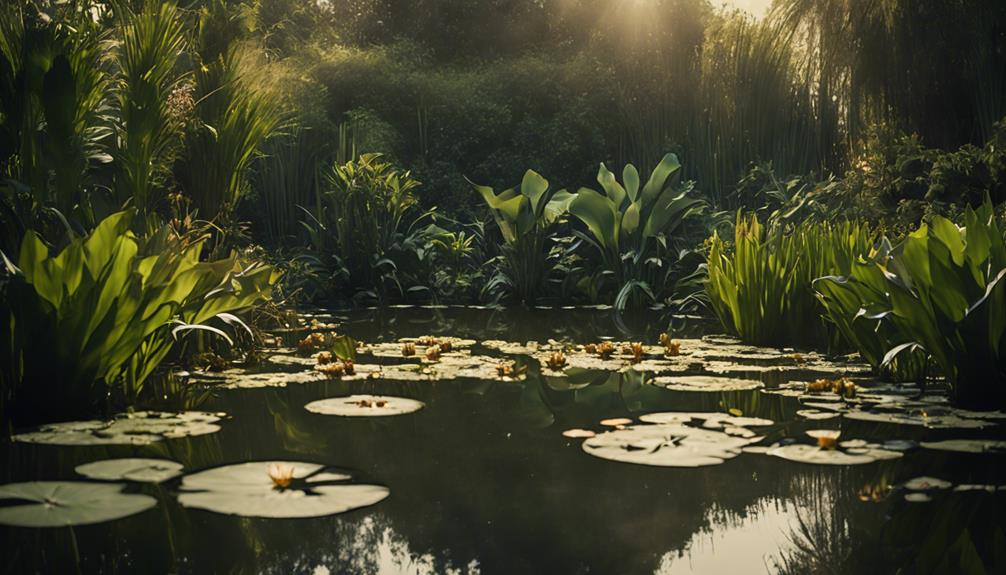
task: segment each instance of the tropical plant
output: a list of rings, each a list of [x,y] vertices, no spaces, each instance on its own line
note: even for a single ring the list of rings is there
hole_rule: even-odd
[[[873,245],[873,234],[863,225],[852,222],[824,223],[804,222],[789,230],[781,228],[770,229],[760,223],[756,215],[744,216],[738,212],[733,245],[729,246],[717,233],[711,238],[708,259],[708,278],[706,290],[712,308],[726,329],[750,343],[766,345],[793,345],[802,347],[825,343],[829,336],[812,289],[812,280],[827,275],[847,274],[856,258],[868,253]]]
[[[418,201],[413,191],[421,184],[407,171],[401,171],[383,159],[381,154],[362,154],[358,159],[333,167],[326,176],[323,190],[313,211],[306,211],[310,219],[304,223],[316,253],[334,258],[336,267],[344,268],[350,287],[364,289],[379,297],[386,294],[387,281],[402,287],[395,279],[397,267],[392,251],[412,250],[423,242],[414,235],[419,233],[417,225],[431,216],[432,210],[410,217]]]
[[[171,164],[180,149],[182,121],[172,110],[173,94],[185,88],[183,84],[189,75],[178,64],[187,46],[185,21],[173,2],[148,2],[138,11],[130,10],[125,4],[121,4],[118,44],[114,52],[116,71],[115,90],[116,108],[114,160],[117,171],[115,185],[118,200],[123,203],[131,201],[150,228],[156,227],[154,214],[163,195]]]
[[[581,188],[569,204],[569,213],[584,223],[591,235],[583,237],[599,251],[605,271],[613,276],[619,289],[616,301],[623,307],[633,292],[641,291],[653,298],[653,284],[665,262],[662,256],[672,244],[673,236],[687,218],[701,212],[705,205],[703,201],[689,195],[692,189],[691,182],[677,190],[672,184],[673,176],[682,168],[675,154],[665,155],[642,187],[638,170],[630,163],[623,170],[623,184],[619,183],[613,173],[602,163],[597,174],[597,181],[604,190],[603,194],[587,188]]]
[[[825,318],[834,325],[845,341],[852,345],[882,379],[904,382],[909,381],[922,383],[928,374],[927,356],[920,349],[906,350],[894,357],[886,358],[888,351],[904,342],[893,324],[882,319],[886,304],[887,279],[884,273],[884,267],[892,252],[890,242],[883,237],[875,250],[854,262],[847,276],[826,276],[814,280],[814,288],[825,313]]]
[[[471,183],[481,196],[489,208],[501,232],[505,245],[501,251],[501,266],[499,275],[490,282],[489,289],[505,286],[525,305],[531,305],[539,296],[544,283],[554,264],[550,255],[550,249],[546,244],[547,236],[560,216],[566,212],[574,196],[565,190],[553,190],[546,179],[533,170],[526,170],[519,188],[510,188],[496,194],[492,188]]]
[[[32,210],[55,209],[69,219],[82,203],[87,213],[86,202],[82,195],[92,182],[89,169],[110,159],[105,151],[108,135],[106,90],[109,78],[101,61],[104,32],[88,17],[83,17],[76,10],[47,5],[51,14],[42,13],[41,8],[29,2],[19,1],[0,14],[0,171],[6,177],[22,183],[31,194]],[[6,225],[15,225],[5,218],[0,220]],[[86,221],[91,214],[81,213]]]
[[[265,142],[281,123],[283,114],[266,78],[256,67],[265,64],[253,61],[251,52],[236,44],[215,60],[204,63],[194,74],[195,124],[186,134],[184,153],[175,168],[176,177],[203,219],[212,220],[231,214],[247,190],[251,163],[260,153]]]
[[[167,227],[143,241],[130,232],[134,211],[121,211],[103,220],[87,238],[77,238],[54,256],[35,232],[29,232],[23,240],[16,265],[5,257],[6,274],[0,306],[2,322],[0,345],[4,358],[0,381],[3,402],[16,401],[22,416],[55,419],[100,411],[110,393],[133,400],[152,371],[165,356],[179,333],[191,329],[218,330],[200,324],[213,317],[234,321],[228,314],[266,297],[276,277],[270,268],[262,266],[236,270],[234,258],[212,262],[199,262],[202,240],[190,242],[170,237]]]
[[[987,202],[977,209],[968,208],[962,218],[962,228],[942,216],[933,216],[928,224],[923,224],[885,257],[863,262],[850,277],[821,279],[818,289],[824,299],[856,298],[865,317],[879,319],[887,339],[887,348],[882,363],[889,364],[907,353],[922,353],[929,357],[946,379],[953,400],[956,404],[974,408],[1003,408],[1006,404],[1006,247],[1003,232],[998,225],[991,204]],[[868,341],[860,346],[860,353],[876,355],[877,343]]]

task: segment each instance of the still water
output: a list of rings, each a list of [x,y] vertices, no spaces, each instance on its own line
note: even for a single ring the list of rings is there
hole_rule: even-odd
[[[2,443],[2,482],[79,479],[73,468],[83,463],[116,457],[164,457],[183,463],[187,472],[258,459],[320,462],[390,489],[390,496],[377,504],[338,515],[307,519],[244,518],[182,507],[177,501],[178,481],[130,488],[157,497],[157,507],[131,517],[97,525],[42,529],[0,527],[3,571],[14,573],[314,573],[318,574],[559,573],[643,574],[821,572],[991,573],[1006,568],[1004,490],[940,491],[927,502],[906,502],[902,483],[922,475],[960,484],[999,485],[1006,483],[1006,456],[911,449],[900,458],[859,465],[815,465],[746,452],[721,464],[691,468],[634,465],[592,457],[561,431],[575,427],[601,431],[599,420],[662,411],[734,412],[774,420],[763,444],[799,438],[813,428],[842,429],[842,436],[873,440],[1003,439],[1002,425],[978,430],[945,429],[852,420],[806,421],[797,416],[799,400],[755,390],[716,392],[670,391],[628,374],[602,374],[586,385],[568,385],[542,377],[538,363],[528,360],[530,370],[526,382],[469,379],[440,381],[325,381],[255,389],[213,389],[188,395],[186,408],[228,413],[218,433],[139,446],[62,446]],[[593,342],[603,339],[653,342],[670,324],[673,337],[696,337],[710,330],[709,325],[650,313],[623,317],[608,310],[515,310],[402,308],[334,313],[323,318],[340,324],[338,331],[370,343],[431,334],[484,340]],[[394,417],[334,417],[307,412],[303,405],[321,398],[366,393],[414,398],[426,403],[422,411]]]

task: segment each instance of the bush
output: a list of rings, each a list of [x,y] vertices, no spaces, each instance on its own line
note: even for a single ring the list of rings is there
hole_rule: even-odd
[[[30,232],[23,240],[16,266],[7,259],[7,276],[0,301],[0,350],[4,355],[0,377],[0,402],[17,401],[19,415],[50,420],[100,413],[109,395],[134,399],[153,370],[169,352],[178,333],[228,312],[235,312],[269,296],[271,284],[277,279],[270,268],[263,266],[238,269],[234,257],[212,262],[199,262],[203,240],[189,242],[171,238],[166,227],[147,240],[139,239],[130,230],[133,211],[122,211],[103,220],[89,237],[75,239],[57,255],[52,255],[37,234]]]
[[[933,362],[947,381],[954,403],[968,407],[988,409],[1006,407],[1006,242],[989,202],[976,209],[966,208],[960,228],[946,218],[934,216],[928,224],[923,224],[888,254],[857,263],[845,278],[824,278],[818,282],[818,289],[837,325],[847,325],[858,320],[848,315],[858,305],[857,315],[865,315],[864,322],[878,320],[880,341],[855,337],[863,331],[852,326],[844,329],[866,358],[885,366],[901,360],[907,354],[923,354]],[[834,304],[844,298],[850,302],[840,306]],[[883,358],[877,361],[880,349],[884,350]]]

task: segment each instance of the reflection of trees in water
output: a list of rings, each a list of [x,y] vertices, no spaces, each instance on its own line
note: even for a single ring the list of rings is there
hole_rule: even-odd
[[[835,574],[880,572],[884,563],[883,550],[877,534],[863,528],[876,520],[877,513],[862,513],[871,509],[857,499],[855,486],[862,482],[863,471],[850,467],[815,468],[792,476],[796,520],[789,535],[790,548],[779,551],[774,567],[779,574]]]

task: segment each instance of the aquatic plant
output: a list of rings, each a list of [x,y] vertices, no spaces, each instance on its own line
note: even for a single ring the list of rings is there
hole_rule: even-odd
[[[623,170],[623,183],[619,183],[612,172],[602,163],[596,178],[604,193],[581,187],[569,205],[569,213],[580,220],[587,228],[590,236],[582,236],[600,252],[604,271],[613,275],[617,286],[616,307],[622,309],[631,302],[642,303],[646,298],[639,298],[638,293],[647,294],[652,302],[654,298],[653,290],[661,288],[663,272],[670,267],[661,261],[675,252],[668,249],[674,240],[673,235],[686,219],[701,212],[705,205],[703,201],[690,195],[692,183],[676,188],[671,184],[681,167],[676,155],[667,153],[652,171],[650,177],[642,187],[638,170],[630,163]],[[604,277],[598,274],[593,281],[601,281]]]
[[[756,215],[744,216],[738,213],[732,247],[716,234],[711,238],[708,260],[709,275],[706,287],[711,306],[725,328],[747,342],[762,345],[797,345],[803,347],[827,342],[829,333],[820,316],[820,309],[811,285],[814,279],[827,275],[848,273],[857,257],[868,253],[873,245],[873,234],[865,227],[855,222],[821,223],[804,222],[790,229],[771,229],[760,223]]]
[[[574,196],[565,190],[553,190],[546,179],[533,170],[526,170],[519,188],[510,188],[496,194],[491,187],[471,184],[484,200],[499,228],[505,243],[502,252],[500,275],[490,283],[490,287],[505,286],[524,305],[533,304],[540,294],[543,284],[554,265],[549,255],[550,249],[546,243],[549,232],[561,215],[565,213]]]
[[[156,498],[143,494],[123,493],[125,485],[71,481],[36,481],[0,485],[0,500],[15,500],[16,504],[0,506],[0,524],[24,527],[59,527],[94,524],[130,516],[154,507],[157,503]]]
[[[385,299],[392,288],[402,293],[411,288],[427,290],[427,286],[403,286],[401,280],[407,260],[421,259],[426,241],[427,230],[416,226],[434,214],[433,209],[412,216],[418,201],[414,191],[421,185],[409,172],[400,170],[377,153],[370,153],[345,163],[334,165],[325,175],[321,194],[314,209],[307,211],[308,220],[304,222],[313,250],[332,270],[333,275],[348,278],[347,286],[376,299]]]
[[[0,315],[5,329],[0,330],[0,347],[5,357],[0,377],[3,399],[26,402],[20,413],[43,419],[59,415],[62,407],[83,414],[97,409],[112,391],[131,401],[141,390],[146,379],[168,353],[179,335],[194,328],[227,336],[220,330],[204,325],[209,319],[237,311],[267,296],[276,277],[268,266],[239,267],[236,257],[210,262],[199,262],[202,240],[186,243],[169,237],[167,228],[142,241],[129,230],[134,211],[123,211],[108,217],[86,238],[76,238],[54,256],[34,231],[24,237],[17,263],[6,260],[8,277],[0,303]],[[62,397],[63,401],[53,402],[52,397]]]
[[[921,353],[931,359],[947,382],[952,399],[956,404],[976,408],[1000,408],[1006,405],[1006,247],[1003,230],[999,229],[992,205],[987,202],[977,209],[967,208],[958,226],[948,219],[935,215],[906,238],[884,258],[874,258],[856,265],[854,273],[847,276],[824,278],[818,283],[823,298],[847,297],[859,302],[860,314],[879,321],[883,328],[885,352],[880,364],[889,364],[907,353]],[[877,356],[878,340],[857,338],[860,352],[869,359]]]

